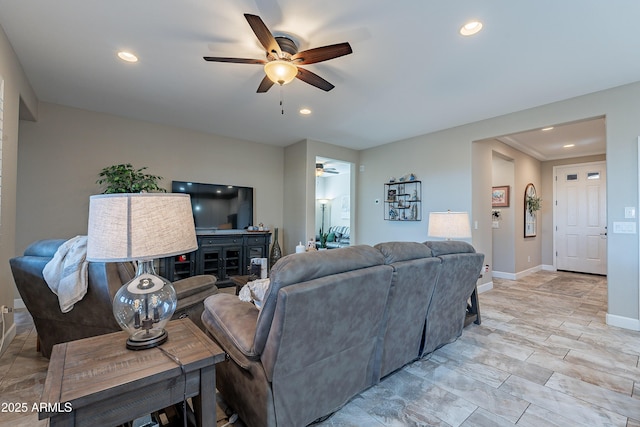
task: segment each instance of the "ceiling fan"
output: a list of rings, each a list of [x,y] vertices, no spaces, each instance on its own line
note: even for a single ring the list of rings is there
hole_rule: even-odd
[[[309,84],[325,91],[329,91],[335,87],[329,82],[312,72],[300,67],[300,65],[306,65],[325,61],[353,53],[351,47],[347,42],[310,49],[298,52],[298,47],[294,40],[287,36],[274,36],[258,15],[244,14],[251,28],[266,51],[266,59],[252,59],[203,56],[205,61],[264,65],[265,75],[257,90],[258,93],[265,93],[276,83],[283,85],[288,83],[297,78]]]
[[[339,174],[339,172],[337,169],[329,167],[330,168],[325,168],[323,163],[316,163],[316,176],[321,176],[325,173],[332,174]]]

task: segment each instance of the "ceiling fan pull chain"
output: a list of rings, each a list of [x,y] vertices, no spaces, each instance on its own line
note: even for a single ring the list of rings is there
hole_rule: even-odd
[[[283,86],[284,85],[280,84],[280,100],[281,114],[284,115],[283,97]]]

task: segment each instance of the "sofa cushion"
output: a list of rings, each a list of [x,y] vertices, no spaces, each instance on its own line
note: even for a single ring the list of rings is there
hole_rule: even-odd
[[[259,353],[254,351],[253,344],[259,310],[251,303],[239,300],[235,295],[224,293],[218,293],[208,297],[204,302],[205,309],[202,315],[202,322],[216,342],[241,366],[248,367],[248,360],[255,360],[259,359]]]
[[[413,242],[386,242],[375,245],[375,248],[379,250],[384,256],[386,264],[391,264],[403,261],[408,261],[416,259],[432,257],[432,250],[424,244]]]
[[[280,259],[273,267],[270,274],[271,284],[264,298],[264,303],[259,315],[254,344],[254,350],[256,354],[262,353],[270,330],[276,306],[278,291],[284,287],[331,275],[384,264],[384,259],[381,253],[372,247],[364,245],[357,245],[344,248],[339,248],[329,251],[313,251],[288,255]]]
[[[448,240],[444,241],[427,241],[423,243],[430,248],[434,256],[438,256],[450,254],[465,253],[474,253],[476,252],[473,246],[467,242],[461,241]]]

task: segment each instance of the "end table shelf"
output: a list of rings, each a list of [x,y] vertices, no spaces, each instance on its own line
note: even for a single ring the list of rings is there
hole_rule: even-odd
[[[186,396],[192,398],[198,426],[216,426],[215,364],[224,360],[225,354],[219,346],[211,341],[189,318],[170,321],[165,328],[169,334],[168,341],[160,347],[176,357],[185,366],[184,376],[181,368],[158,348],[136,351],[126,349],[125,344],[127,336],[126,332],[118,332],[55,345],[52,352],[40,407],[59,408],[60,412],[39,412],[39,419],[50,418],[50,426],[74,426],[119,425],[182,401],[186,383]]]

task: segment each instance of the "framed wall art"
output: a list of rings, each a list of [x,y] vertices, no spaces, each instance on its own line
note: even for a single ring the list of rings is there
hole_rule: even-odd
[[[524,237],[535,237],[537,233],[537,211],[541,209],[541,198],[537,196],[536,188],[533,183],[528,183],[525,189],[524,196]]]
[[[492,207],[509,207],[509,186],[497,186],[492,188]]]

